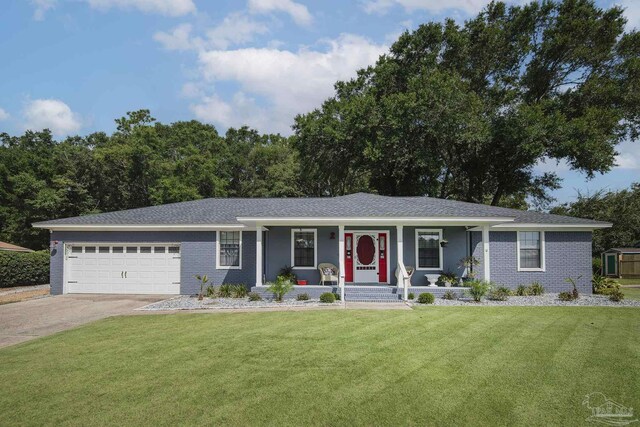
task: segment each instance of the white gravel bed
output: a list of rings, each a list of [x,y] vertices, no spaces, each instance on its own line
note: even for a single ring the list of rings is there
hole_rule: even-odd
[[[340,300],[333,304],[321,303],[318,300],[298,301],[294,299],[287,299],[279,303],[275,301],[266,299],[261,301],[249,301],[248,298],[205,298],[200,301],[196,296],[190,296],[183,295],[147,305],[136,310],[158,311],[173,310],[206,310],[229,309],[262,308],[287,307],[304,307],[327,306],[337,305],[341,303]]]
[[[511,296],[505,301],[493,301],[484,299],[479,303],[475,302],[470,298],[466,297],[455,300],[447,300],[436,297],[434,304],[419,304],[416,300],[411,303],[417,306],[427,305],[448,306],[598,306],[621,307],[640,307],[640,301],[636,300],[624,300],[620,302],[610,301],[608,296],[600,295],[581,295],[577,300],[571,301],[562,301],[558,299],[558,294],[551,293],[540,296]]]

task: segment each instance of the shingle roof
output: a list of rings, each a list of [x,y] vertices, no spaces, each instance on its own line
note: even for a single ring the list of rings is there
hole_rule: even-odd
[[[120,211],[66,218],[37,223],[33,226],[42,227],[57,225],[187,225],[238,224],[237,217],[267,218],[356,218],[379,217],[383,218],[406,217],[466,217],[473,218],[505,217],[514,218],[515,223],[532,223],[584,225],[606,225],[602,222],[530,211],[524,211],[472,203],[426,197],[394,197],[363,193],[357,193],[338,197],[312,198],[213,198]]]
[[[15,245],[8,243],[4,242],[0,242],[0,251],[4,251],[25,252],[33,252],[33,250]]]
[[[640,248],[612,248],[604,252],[612,252],[631,253],[640,253]]]

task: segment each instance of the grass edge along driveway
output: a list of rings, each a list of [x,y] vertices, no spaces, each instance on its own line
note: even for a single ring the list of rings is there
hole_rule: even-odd
[[[38,340],[0,350],[0,425],[192,425],[196,424],[275,425],[583,425],[590,412],[581,404],[586,393],[599,392],[624,405],[640,409],[640,310],[630,308],[548,307],[423,307],[410,311],[332,311],[200,314],[114,317]]]

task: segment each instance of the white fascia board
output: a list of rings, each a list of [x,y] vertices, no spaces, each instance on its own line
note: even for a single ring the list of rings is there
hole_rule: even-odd
[[[501,224],[491,225],[491,230],[504,231],[538,230],[546,231],[592,231],[596,229],[603,229],[612,227],[611,223],[603,224],[560,224],[538,223],[529,223],[515,224]],[[481,231],[481,228],[475,227],[468,231]]]
[[[497,224],[513,222],[515,218],[505,217],[307,217],[237,217],[238,221],[245,224],[254,224],[283,225],[281,226],[330,225],[336,226],[343,225],[353,226],[360,225],[392,225],[453,225],[451,226]]]
[[[227,230],[237,230],[250,231],[255,230],[255,227],[249,227],[243,224],[197,225],[92,225],[88,224],[76,225],[63,224],[49,225],[36,223],[31,226],[38,228],[48,229],[52,231],[204,231]]]

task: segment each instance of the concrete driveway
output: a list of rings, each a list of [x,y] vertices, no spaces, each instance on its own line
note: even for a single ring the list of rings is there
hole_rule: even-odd
[[[48,335],[68,329],[90,322],[115,315],[134,314],[133,310],[154,302],[167,298],[167,296],[127,295],[60,295],[8,304],[0,305],[0,348],[21,342]]]

